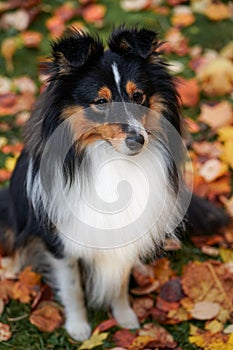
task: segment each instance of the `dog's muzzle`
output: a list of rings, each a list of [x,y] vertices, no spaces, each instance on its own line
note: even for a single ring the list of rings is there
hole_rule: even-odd
[[[125,140],[127,146],[131,151],[135,152],[139,152],[142,148],[145,142],[145,139],[143,135],[135,132],[136,133],[131,133]]]

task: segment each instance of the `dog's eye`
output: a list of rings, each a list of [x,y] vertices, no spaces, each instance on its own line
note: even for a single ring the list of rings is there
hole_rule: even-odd
[[[142,103],[144,98],[142,93],[138,92],[135,92],[132,97],[134,102],[138,103],[136,104],[140,104]]]
[[[99,106],[101,106],[107,103],[108,103],[107,99],[103,98],[98,99],[100,100],[95,101],[95,104]]]

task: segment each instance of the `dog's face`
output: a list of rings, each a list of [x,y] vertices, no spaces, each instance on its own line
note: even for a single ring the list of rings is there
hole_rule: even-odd
[[[53,90],[57,97],[57,105],[60,105],[60,118],[69,122],[76,143],[81,150],[99,140],[104,140],[112,145],[118,152],[128,155],[135,155],[142,151],[147,145],[151,136],[156,130],[159,118],[168,119],[180,132],[180,124],[177,97],[173,82],[156,50],[158,46],[156,38],[156,33],[150,30],[129,30],[122,27],[114,32],[109,40],[109,49],[105,51],[101,42],[88,35],[72,30],[67,33],[65,37],[53,45],[53,60],[50,71]]]

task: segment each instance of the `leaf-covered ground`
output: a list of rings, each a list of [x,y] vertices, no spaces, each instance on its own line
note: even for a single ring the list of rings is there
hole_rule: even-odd
[[[31,107],[42,88],[44,77],[40,75],[39,62],[48,58],[51,39],[58,37],[62,34],[66,26],[70,24],[91,32],[96,32],[105,40],[112,28],[124,22],[128,25],[142,24],[158,30],[161,40],[166,41],[161,49],[171,65],[171,70],[178,78],[177,86],[182,98],[184,115],[189,133],[187,139],[193,170],[189,161],[186,167],[186,183],[191,186],[191,178],[193,172],[193,186],[196,193],[224,207],[233,216],[232,176],[233,162],[233,33],[232,28],[233,6],[228,1],[195,0],[188,2],[184,0],[126,0],[118,1],[104,0],[56,1],[26,0],[0,1],[0,32],[1,46],[0,71],[0,186],[7,186],[17,158],[22,148],[21,130],[29,115]],[[30,266],[17,275],[12,267],[13,261],[2,254],[0,268],[0,349],[34,350],[55,349],[137,349],[233,350],[233,227],[229,226],[220,233],[214,232],[208,237],[201,236],[185,237],[180,248],[172,242],[167,243],[167,253],[152,264],[133,270],[134,283],[131,287],[131,301],[143,327],[137,332],[120,329],[107,311],[90,311],[90,319],[94,330],[90,340],[82,344],[71,340],[62,327],[64,319],[63,311],[50,288],[43,283],[40,276],[31,271]]]

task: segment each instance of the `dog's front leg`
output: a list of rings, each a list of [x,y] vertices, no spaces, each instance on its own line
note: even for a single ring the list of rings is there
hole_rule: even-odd
[[[91,333],[91,329],[89,324],[87,320],[87,313],[84,298],[84,294],[82,288],[79,268],[77,259],[69,259],[65,258],[60,260],[56,259],[53,264],[58,291],[58,293],[61,301],[64,306],[66,319],[65,326],[66,329],[72,338],[82,341],[88,339]]]
[[[137,316],[131,307],[129,302],[128,291],[129,278],[131,270],[131,268],[125,275],[125,277],[122,283],[119,295],[111,304],[113,316],[121,327],[131,329],[135,329],[140,327]]]

